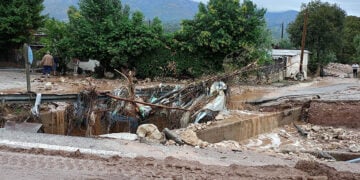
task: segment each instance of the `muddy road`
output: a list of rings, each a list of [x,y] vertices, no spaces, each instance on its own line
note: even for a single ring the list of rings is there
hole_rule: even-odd
[[[85,179],[179,179],[273,179],[315,179],[319,178],[326,179],[359,179],[360,175],[347,172],[339,172],[334,169],[322,164],[312,162],[300,161],[295,167],[291,167],[275,165],[253,167],[236,165],[224,166],[204,165],[197,162],[180,160],[172,157],[168,157],[163,160],[157,160],[153,158],[139,157],[133,159],[131,158],[118,157],[104,158],[94,156],[84,155],[79,152],[70,153],[56,152],[47,152],[41,149],[22,150],[16,149],[11,149],[2,147],[0,151],[0,159],[1,179],[55,179]]]

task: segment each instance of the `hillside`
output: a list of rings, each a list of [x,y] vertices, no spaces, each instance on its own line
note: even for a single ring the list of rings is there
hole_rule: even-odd
[[[180,21],[183,19],[192,19],[196,13],[198,9],[198,3],[194,1],[190,0],[122,0],[123,4],[127,4],[131,7],[131,11],[135,11],[138,10],[144,13],[146,19],[152,19],[155,17],[159,17],[162,21],[168,28],[165,27],[165,29],[170,29],[179,28]],[[284,21],[285,29],[288,23],[294,20],[298,12],[296,11],[287,11],[285,12],[267,12],[266,17],[267,24],[269,29],[271,29],[274,38],[276,39],[280,38],[281,30],[281,25]],[[49,14],[49,16],[60,20],[67,21],[67,11],[68,7],[72,5],[77,6],[79,0],[45,0],[44,3],[45,7],[44,14]]]
[[[266,13],[265,17],[267,24],[268,28],[271,30],[274,39],[280,39],[281,37],[281,27],[283,22],[284,24],[284,36],[287,37],[286,31],[288,24],[295,20],[296,17],[298,13],[297,11],[289,10],[291,11],[279,12],[270,12]]]
[[[144,13],[145,17],[148,19],[153,19],[154,17],[158,17],[164,22],[171,22],[175,21],[180,22],[181,19],[190,19],[194,16],[197,11],[198,7],[198,3],[191,0],[122,0],[121,3],[130,5],[131,11],[136,11],[138,10]],[[50,16],[60,20],[67,20],[67,11],[68,7],[72,5],[77,6],[79,0],[44,0],[45,9],[43,14],[49,14]]]

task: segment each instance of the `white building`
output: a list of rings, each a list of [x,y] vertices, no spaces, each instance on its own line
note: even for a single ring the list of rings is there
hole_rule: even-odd
[[[272,52],[272,58],[275,60],[283,60],[284,62],[284,77],[287,78],[295,78],[296,74],[299,73],[300,69],[300,64],[301,50],[297,50],[279,49],[273,49]],[[302,67],[304,74],[304,79],[307,79],[307,67],[309,60],[309,56],[310,52],[306,50],[304,50],[304,55],[303,60]]]

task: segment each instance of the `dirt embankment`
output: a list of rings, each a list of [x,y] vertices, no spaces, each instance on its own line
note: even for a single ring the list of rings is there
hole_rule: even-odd
[[[360,102],[356,101],[345,101],[323,102],[319,102],[313,101],[315,102],[311,102],[308,112],[308,122],[313,124],[330,126],[334,126],[336,127],[341,126],[345,126],[351,128],[360,128],[360,114],[358,111],[360,107]]]

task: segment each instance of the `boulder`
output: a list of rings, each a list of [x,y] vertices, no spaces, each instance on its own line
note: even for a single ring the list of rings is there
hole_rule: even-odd
[[[164,135],[162,134],[154,124],[143,124],[139,126],[136,132],[137,135],[144,140],[150,142],[159,143],[164,141],[165,139]]]
[[[181,140],[187,144],[194,146],[204,147],[208,146],[209,143],[205,142],[198,138],[196,133],[193,130],[187,129],[184,131],[180,132],[180,136]]]
[[[349,146],[349,151],[355,153],[359,153],[360,151],[360,145],[352,144]]]

